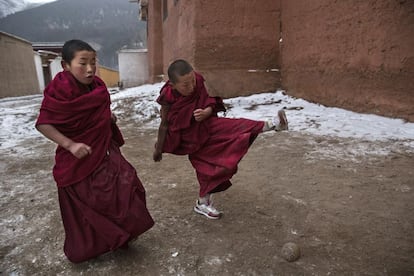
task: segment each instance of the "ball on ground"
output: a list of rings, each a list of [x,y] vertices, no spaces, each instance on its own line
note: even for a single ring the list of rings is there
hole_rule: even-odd
[[[283,245],[281,252],[282,257],[287,261],[290,262],[296,261],[300,256],[301,255],[299,246],[295,243],[291,242],[288,242]]]

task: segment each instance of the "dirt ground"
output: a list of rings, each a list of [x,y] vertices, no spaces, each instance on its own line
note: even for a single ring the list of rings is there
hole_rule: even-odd
[[[156,130],[143,130],[138,126],[120,124],[127,143],[122,149],[127,159],[135,166],[147,192],[148,207],[156,222],[155,226],[132,243],[130,249],[112,252],[87,262],[75,265],[66,260],[62,250],[64,234],[60,216],[55,185],[51,175],[55,146],[41,138],[28,141],[26,153],[7,152],[0,156],[1,187],[0,275],[414,275],[414,169],[414,155],[396,144],[392,153],[387,155],[365,154],[358,152],[360,148],[369,147],[381,149],[385,143],[305,135],[297,131],[260,135],[241,163],[230,189],[215,196],[215,205],[225,213],[222,219],[214,221],[192,212],[199,187],[192,168],[186,157],[166,155],[161,163],[152,163],[151,156]],[[295,262],[287,262],[280,255],[281,246],[288,241],[297,242],[303,255]]]

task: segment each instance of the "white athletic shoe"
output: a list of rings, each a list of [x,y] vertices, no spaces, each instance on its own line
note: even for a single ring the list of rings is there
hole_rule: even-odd
[[[211,201],[207,204],[200,204],[198,200],[197,200],[195,205],[194,210],[196,213],[201,214],[205,216],[210,219],[218,219],[222,216],[222,212],[219,211],[215,208],[213,206],[211,202]]]
[[[275,131],[279,131],[288,130],[288,121],[285,113],[284,110],[279,110],[277,116],[276,115],[273,119],[272,117],[272,122]]]

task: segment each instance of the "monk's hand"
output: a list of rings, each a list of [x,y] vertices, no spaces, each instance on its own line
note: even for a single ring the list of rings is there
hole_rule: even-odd
[[[162,159],[162,152],[157,150],[154,150],[153,156],[153,160],[156,162],[160,162]]]
[[[200,122],[206,119],[211,116],[213,110],[211,106],[208,107],[204,109],[198,109],[194,110],[193,114],[196,121],[199,122]]]
[[[92,151],[91,147],[83,143],[72,143],[69,147],[68,149],[76,158],[81,159],[92,153]]]

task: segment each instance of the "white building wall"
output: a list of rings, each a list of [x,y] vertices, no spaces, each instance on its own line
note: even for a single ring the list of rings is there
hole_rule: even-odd
[[[63,59],[59,56],[57,57],[51,61],[50,65],[50,69],[52,80],[56,75],[56,74],[62,71],[63,69],[61,65],[61,60]]]
[[[36,70],[37,77],[39,85],[40,91],[43,92],[45,88],[45,80],[41,56],[38,52],[34,52],[34,58]],[[57,56],[57,57],[50,61],[49,67],[51,75],[51,79],[53,79],[56,75],[58,73],[62,71],[61,60],[63,59],[59,56]]]
[[[40,56],[41,55],[36,52],[34,52],[34,57],[36,72],[40,91],[43,92],[45,88],[44,82],[45,84],[43,70],[42,65],[42,61]]]
[[[121,85],[125,88],[137,86],[147,83],[149,78],[148,65],[147,49],[123,49],[118,52],[119,73]]]

